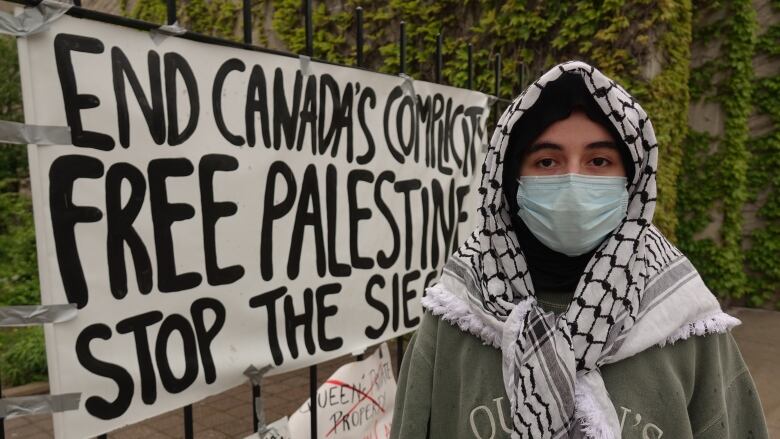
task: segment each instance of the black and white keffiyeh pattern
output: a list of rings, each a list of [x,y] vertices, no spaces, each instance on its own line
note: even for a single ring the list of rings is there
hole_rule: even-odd
[[[624,89],[590,65],[574,61],[555,66],[525,90],[504,112],[492,137],[482,169],[477,228],[448,260],[438,283],[427,290],[424,308],[502,350],[504,384],[512,406],[513,438],[567,438],[571,437],[620,438],[620,424],[599,372],[600,366],[626,358],[655,345],[662,345],[695,335],[726,331],[740,322],[724,313],[691,264],[651,223],[655,206],[658,148],[653,128],[644,110]],[[580,279],[569,309],[558,316],[543,311],[537,304],[525,258],[516,238],[501,186],[505,154],[512,127],[535,102],[546,85],[565,72],[579,74],[602,111],[613,124],[630,151],[635,171],[629,189],[630,198],[626,218],[597,249]]]

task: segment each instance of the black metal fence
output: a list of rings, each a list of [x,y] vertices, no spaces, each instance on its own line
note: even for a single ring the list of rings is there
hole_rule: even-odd
[[[243,0],[242,15],[243,42],[240,43],[220,38],[188,31],[178,37],[201,42],[234,47],[292,57],[299,55],[256,46],[252,42],[253,27],[251,9],[251,0]],[[89,19],[149,31],[159,28],[159,24],[124,17],[87,9],[81,7],[81,0],[73,0],[74,7],[67,12],[70,16]],[[313,58],[313,27],[312,0],[302,0],[302,13],[305,25],[305,48],[303,54],[319,62],[328,63],[328,60]],[[364,45],[363,8],[358,6],[355,10],[355,30],[356,46],[355,65],[346,67],[365,68]],[[309,366],[309,383],[311,407],[310,413],[312,438],[317,438],[317,411],[316,396],[319,385],[317,375],[317,365]],[[494,92],[493,125],[498,119],[498,112],[501,105],[510,102],[499,97],[501,82],[501,54],[496,54],[494,60]],[[399,73],[406,73],[406,50],[407,42],[405,21],[401,21],[399,36]],[[442,55],[443,37],[439,32],[436,42],[434,82],[441,83],[443,62]],[[194,437],[192,404],[183,407],[184,427],[184,438],[190,439]],[[473,46],[469,43],[465,49],[467,53],[467,89],[473,89],[474,77]],[[257,402],[263,393],[260,384],[252,384],[253,425],[254,431],[258,431]],[[167,24],[172,25],[177,22],[176,0],[167,0]],[[404,337],[396,337],[397,363],[396,370],[400,370],[404,349]],[[43,0],[7,0],[31,7],[39,5]],[[4,419],[0,416],[0,439],[5,439]],[[103,434],[98,438],[105,439],[109,435]],[[0,398],[3,390],[0,386]],[[363,359],[360,354],[357,359]]]

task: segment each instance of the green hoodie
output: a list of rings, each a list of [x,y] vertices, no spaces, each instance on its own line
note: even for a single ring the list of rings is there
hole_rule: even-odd
[[[759,439],[768,437],[760,401],[751,377],[731,334],[725,333],[690,338],[662,348],[654,347],[627,359],[601,368],[602,375],[621,424],[623,439],[659,439],[712,438]],[[512,426],[509,403],[503,384],[500,351],[484,344],[477,338],[426,312],[404,355],[398,384],[391,438],[429,438],[436,439],[509,438]],[[563,305],[539,299],[539,304],[547,311],[562,311]]]

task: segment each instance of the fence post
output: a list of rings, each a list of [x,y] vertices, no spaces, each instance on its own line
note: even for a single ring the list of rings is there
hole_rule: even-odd
[[[497,98],[499,97],[501,81],[501,75],[502,63],[501,54],[497,53],[495,57],[495,69],[494,74],[495,76],[494,91]]]
[[[258,433],[258,426],[259,420],[257,412],[257,402],[261,395],[261,388],[260,384],[252,384],[252,401],[253,423],[253,431]]]
[[[522,91],[525,87],[525,66],[523,62],[519,62],[520,78],[520,90]]]
[[[193,429],[192,404],[183,407],[184,415],[184,435],[185,439],[193,439],[194,435]],[[176,0],[166,0],[167,18],[167,25],[172,25],[177,22]]]
[[[405,28],[406,26],[404,21],[401,21],[400,24],[399,60],[399,67],[400,73],[406,73],[406,32]]]
[[[184,415],[184,435],[185,439],[193,439],[194,435],[193,429],[193,425],[192,404],[183,407]],[[167,18],[167,24],[172,25],[177,22],[176,0],[166,0]]]
[[[442,83],[442,69],[443,65],[442,60],[442,55],[443,37],[441,32],[437,34],[435,62],[435,83]]]
[[[403,336],[398,336],[396,339],[396,352],[397,356],[396,363],[396,370],[397,374],[401,374],[400,373],[404,351]]]
[[[363,9],[360,5],[356,9],[356,58],[356,62],[358,67],[363,67],[364,63],[364,57],[363,48],[364,44],[363,23]]]
[[[495,59],[494,84],[494,91],[496,99],[493,111],[494,127],[498,124],[499,116],[498,109],[499,111],[499,104],[501,81],[502,59],[500,53],[496,53]]]
[[[251,4],[251,0],[243,0],[243,39],[244,43],[248,44],[252,44],[252,23]]]
[[[185,439],[194,439],[193,422],[193,408],[191,404],[184,407],[184,435]]]
[[[467,64],[468,72],[467,87],[469,90],[473,89],[473,78],[474,74],[473,63],[473,45],[469,42],[467,49]]]
[[[316,364],[309,367],[310,413],[311,438],[314,439],[317,437],[317,389],[318,385],[317,380],[317,366]],[[305,21],[305,55],[313,58],[313,33],[312,0],[303,0],[304,15]]]
[[[251,0],[243,0],[243,23],[244,43],[248,44],[252,44],[252,31]],[[252,384],[252,405],[253,427],[253,432],[258,432],[258,424],[259,420],[257,414],[257,401],[261,393],[261,388],[259,384]]]
[[[177,19],[176,8],[176,4],[175,0],[167,0],[167,25],[171,25],[175,23]]]
[[[399,69],[400,73],[405,74],[406,72],[406,26],[405,21],[400,21],[400,26],[399,58]],[[397,367],[397,371],[400,372],[400,368],[403,355],[403,340],[402,336],[398,336],[396,339]]]
[[[310,57],[313,57],[313,33],[312,0],[303,0],[304,4],[305,26],[305,34],[306,42],[305,48],[306,52],[305,54]]]
[[[310,395],[310,411],[311,439],[317,439],[317,392],[318,388],[317,369],[317,364],[309,367]]]
[[[0,439],[5,439],[4,417],[0,417]],[[0,375],[0,399],[2,399],[2,378]]]

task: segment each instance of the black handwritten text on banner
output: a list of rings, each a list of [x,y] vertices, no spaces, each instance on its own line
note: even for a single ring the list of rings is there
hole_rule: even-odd
[[[276,373],[327,360],[412,330],[420,320],[419,300],[456,244],[473,228],[474,176],[481,161],[488,98],[483,94],[359,70],[313,62],[301,70],[299,59],[168,38],[156,45],[147,33],[65,16],[46,31],[19,41],[27,124],[70,126],[73,145],[29,147],[43,303],[76,303],[78,318],[46,329],[52,392],[82,392],[81,409],[55,415],[55,429],[64,437],[92,436],[188,403],[242,383],[246,366],[272,364]]]

